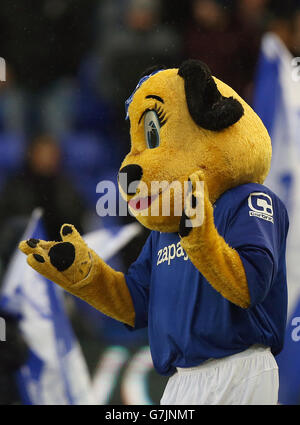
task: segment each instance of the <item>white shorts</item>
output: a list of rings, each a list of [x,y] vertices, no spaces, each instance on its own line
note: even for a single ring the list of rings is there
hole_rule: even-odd
[[[177,372],[169,379],[161,401],[161,405],[273,405],[277,404],[279,383],[278,372],[278,366],[269,348],[259,345],[255,345],[240,353],[220,359],[210,359],[197,367],[187,368],[177,368]]]

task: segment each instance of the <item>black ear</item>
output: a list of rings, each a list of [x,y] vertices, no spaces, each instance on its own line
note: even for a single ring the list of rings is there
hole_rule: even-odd
[[[196,60],[186,60],[179,68],[178,73],[184,80],[186,97],[188,108],[191,115],[196,124],[206,129],[214,131],[219,131],[226,128],[235,123],[241,118],[244,112],[243,108],[240,102],[232,97],[227,98],[221,95],[211,74],[211,72],[207,65],[200,61]]]
[[[151,74],[156,71],[163,70],[161,69],[166,69],[166,66],[164,65],[154,65],[150,67],[149,67],[140,75],[139,79],[140,79]]]

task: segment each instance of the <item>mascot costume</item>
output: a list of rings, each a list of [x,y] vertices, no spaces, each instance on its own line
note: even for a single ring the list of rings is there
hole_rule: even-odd
[[[271,141],[266,129],[251,107],[228,86],[214,77],[203,62],[188,59],[177,69],[152,69],[143,75],[132,95],[126,102],[127,117],[130,121],[131,150],[124,160],[118,175],[120,191],[139,222],[152,231],[138,258],[125,274],[114,270],[89,248],[73,226],[67,223],[61,227],[61,242],[50,242],[33,239],[21,242],[20,248],[27,256],[28,264],[40,273],[105,314],[124,323],[132,330],[148,326],[150,347],[154,366],[158,373],[170,377],[160,404],[276,404],[278,392],[278,368],[274,357],[282,348],[286,322],[287,300],[285,254],[288,220],[286,209],[278,197],[263,185],[269,170],[271,159]],[[163,215],[160,203],[168,191],[170,200],[170,212]],[[167,186],[149,195],[152,181],[167,182]],[[186,186],[186,191],[180,191],[180,215],[175,210],[178,186]],[[156,205],[157,214],[151,214],[151,208]],[[199,205],[202,215],[194,213]],[[172,186],[174,180],[181,185]]]

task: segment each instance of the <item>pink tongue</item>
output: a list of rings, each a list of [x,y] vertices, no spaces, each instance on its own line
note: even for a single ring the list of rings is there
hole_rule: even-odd
[[[131,207],[136,210],[142,210],[148,208],[151,204],[151,196],[149,196],[144,198],[140,198],[137,200],[130,200],[129,203],[130,207]]]

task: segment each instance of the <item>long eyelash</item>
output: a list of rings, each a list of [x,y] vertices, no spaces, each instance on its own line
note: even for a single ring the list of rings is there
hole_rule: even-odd
[[[167,121],[166,114],[161,106],[158,107],[157,104],[155,104],[154,109],[157,114],[160,124],[160,126],[163,126]]]

